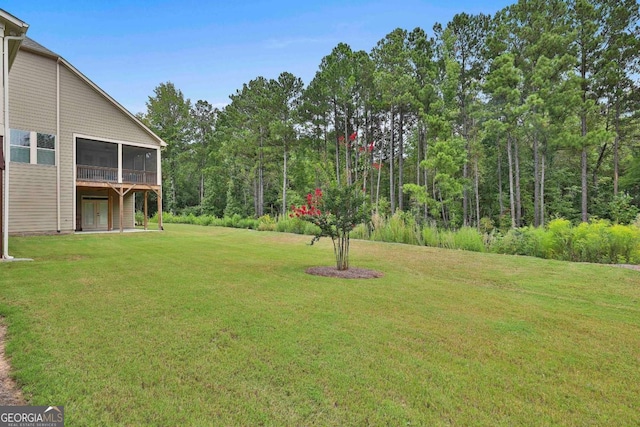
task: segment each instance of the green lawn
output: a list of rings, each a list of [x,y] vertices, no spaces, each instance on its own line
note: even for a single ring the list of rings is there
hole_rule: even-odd
[[[0,263],[0,311],[9,327],[8,349],[16,377],[31,405],[65,405],[67,426],[137,425],[430,425],[487,426],[542,425],[640,425],[640,272],[612,267],[360,241],[352,242],[351,265],[384,271],[383,279],[345,280],[305,275],[305,267],[334,263],[330,240],[309,247],[310,237],[212,227],[169,225],[166,232],[12,238],[12,255],[35,258],[33,263]]]

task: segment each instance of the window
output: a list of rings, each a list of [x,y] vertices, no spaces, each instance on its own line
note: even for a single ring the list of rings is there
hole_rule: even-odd
[[[37,163],[40,164],[55,165],[55,135],[37,133]]]
[[[11,161],[15,162],[26,163],[30,163],[30,132],[19,130],[10,130],[10,151]]]
[[[26,163],[48,165],[55,165],[55,135],[11,129],[10,134],[11,158],[12,162]]]

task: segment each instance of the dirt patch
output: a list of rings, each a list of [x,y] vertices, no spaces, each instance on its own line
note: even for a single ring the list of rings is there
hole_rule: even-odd
[[[17,406],[26,405],[26,403],[14,380],[10,376],[10,366],[5,355],[5,348],[6,326],[0,321],[0,405]]]
[[[311,267],[306,270],[307,274],[329,277],[333,277],[347,279],[366,279],[379,278],[384,276],[384,274],[378,271],[368,269],[356,268],[351,267],[347,270],[339,270],[334,267],[320,266],[322,267]]]

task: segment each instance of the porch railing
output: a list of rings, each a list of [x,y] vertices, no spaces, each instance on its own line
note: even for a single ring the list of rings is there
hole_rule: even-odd
[[[76,165],[77,171],[76,177],[78,181],[99,182],[107,182],[118,183],[118,168],[113,168],[82,165]],[[157,184],[157,172],[122,169],[122,179],[123,183],[141,183],[155,185]]]
[[[122,178],[123,182],[128,183],[141,183],[154,185],[157,184],[157,173],[148,171],[133,170],[123,169],[122,174]]]
[[[77,172],[76,176],[77,180],[81,181],[100,182],[111,182],[118,183],[118,169],[116,168],[101,167],[95,166],[77,165]]]

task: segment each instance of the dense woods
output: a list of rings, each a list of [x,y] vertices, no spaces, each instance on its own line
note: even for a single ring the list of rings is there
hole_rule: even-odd
[[[640,124],[638,114],[638,80],[640,52],[639,6],[636,0],[522,0],[490,16],[459,13],[447,25],[436,24],[431,31],[395,29],[368,51],[354,51],[342,42],[320,61],[315,77],[307,85],[286,70],[273,80],[258,76],[231,95],[229,104],[219,111],[203,100],[192,103],[171,83],[161,83],[149,98],[143,120],[169,144],[163,154],[163,181],[165,209],[173,214],[184,213],[252,217],[285,215],[292,204],[300,205],[306,194],[329,181],[362,186],[374,211],[383,216],[402,210],[419,220],[447,228],[466,226],[511,228],[542,225],[559,216],[580,223],[597,217],[619,222],[633,221],[640,205]]]

